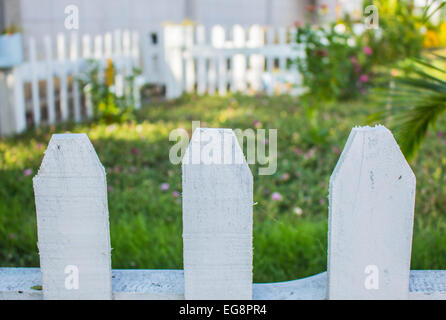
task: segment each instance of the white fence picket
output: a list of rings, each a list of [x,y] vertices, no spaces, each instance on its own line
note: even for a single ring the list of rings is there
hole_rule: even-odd
[[[116,57],[120,57],[122,54],[122,34],[121,30],[116,30],[113,34],[113,41],[114,49],[113,47],[114,54]]]
[[[23,132],[26,128],[26,107],[24,95],[24,86],[22,78],[23,77],[23,73],[22,69],[15,67],[12,72],[12,76],[8,78],[8,86],[11,90],[13,95],[12,101],[14,101],[13,108],[13,119],[11,122],[13,125],[13,130],[9,133],[14,132],[19,133]]]
[[[36,43],[34,38],[29,38],[29,49],[31,68],[31,85],[32,103],[33,121],[36,126],[40,125],[41,120],[40,97],[39,86],[37,58],[36,55]]]
[[[6,135],[23,131],[26,127],[25,108],[25,103],[23,93],[22,70],[19,68],[13,68],[12,70],[0,73],[0,135]]]
[[[232,130],[228,129],[199,129],[195,130],[189,147],[183,159],[183,231],[184,255],[185,299],[208,299],[252,299],[252,236],[253,178],[242,151]]]
[[[104,56],[103,45],[103,39],[102,35],[96,35],[94,39],[94,58],[98,60],[102,60]]]
[[[391,132],[382,126],[373,127],[353,128],[343,152],[330,180],[328,271],[328,299],[408,299],[409,279],[415,195],[415,177],[399,148]]]
[[[194,58],[190,55],[186,55],[184,58],[184,71],[183,76],[184,88],[186,92],[190,92],[194,91],[196,78],[195,75],[195,65]],[[187,50],[193,47],[194,43],[194,30],[193,26],[186,26],[184,29],[184,39],[185,49]]]
[[[113,37],[111,33],[106,33],[104,37],[104,56],[107,60],[108,59],[112,58],[113,52]]]
[[[250,81],[252,90],[256,92],[260,91],[262,86],[262,80],[261,78],[264,71],[265,59],[263,55],[259,54],[252,54],[249,58],[251,68],[250,77]],[[255,25],[250,28],[249,34],[250,33],[249,47],[256,48],[260,48],[264,46],[264,37],[265,37],[263,29],[259,25]]]
[[[267,82],[266,92],[271,96],[274,92],[274,86],[272,80],[272,76],[274,73],[274,56],[269,53],[265,56],[266,62],[266,71],[269,76],[269,82]],[[273,28],[268,28],[266,31],[266,45],[268,46],[272,46],[274,45],[274,41],[275,33]]]
[[[52,41],[51,37],[47,36],[44,39],[45,52],[46,58],[46,89],[47,87],[46,96],[47,100],[48,122],[50,124],[56,124],[56,111],[54,93],[55,95],[54,88],[54,79],[53,56],[53,50]]]
[[[74,118],[75,122],[80,122],[82,118],[81,109],[81,103],[80,88],[79,83],[77,78],[76,78],[79,73],[79,38],[77,33],[73,33],[71,37],[70,50],[70,60],[72,64],[73,68],[73,77],[72,82],[73,94],[72,92],[73,98]]]
[[[67,121],[69,116],[68,101],[68,91],[67,76],[66,49],[65,34],[59,34],[57,38],[57,53],[59,65],[60,71],[59,69],[60,89],[60,107],[61,117],[62,121]]]
[[[216,56],[217,62],[217,68],[218,80],[217,84],[218,90],[219,95],[222,96],[226,95],[227,91],[228,76],[227,73],[227,56],[224,51],[220,51],[221,52]],[[220,49],[224,48],[226,41],[226,31],[224,27],[217,25],[212,30],[212,44],[216,49]]]
[[[243,53],[238,53],[233,56],[232,62],[232,73],[233,77],[234,91],[246,92],[247,86],[246,80],[247,62],[247,56]],[[235,48],[246,48],[246,29],[239,25],[235,25],[233,29],[233,40]]]
[[[197,58],[197,93],[201,95],[206,93],[207,89],[207,65],[206,61],[207,61],[206,57],[202,51]],[[196,29],[196,42],[197,46],[202,48],[206,46],[206,29],[204,25],[199,25]]]
[[[130,56],[131,54],[131,36],[129,31],[127,30],[126,29],[123,33],[123,52],[125,56]],[[124,75],[127,76],[130,74],[132,67],[132,63],[130,59],[127,59],[125,63],[124,70]]]
[[[87,34],[82,37],[82,57],[86,59],[90,59],[92,56],[92,49],[91,40],[92,42],[90,35]]]
[[[46,151],[39,173],[33,180],[36,204],[38,233],[38,243],[42,276],[43,294],[45,299],[111,299],[112,295],[111,280],[111,254],[106,182],[105,171],[100,162],[91,143],[85,134],[63,134],[53,136]]]

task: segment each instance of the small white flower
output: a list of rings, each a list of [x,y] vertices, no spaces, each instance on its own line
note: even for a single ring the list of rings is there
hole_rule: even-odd
[[[363,24],[359,23],[353,26],[353,32],[358,36],[362,35],[363,34],[365,30],[365,26]]]
[[[320,43],[325,46],[329,45],[329,42],[327,38],[323,37],[322,39],[321,37]]]
[[[347,43],[350,47],[354,47],[356,44],[356,43],[355,39],[351,38],[349,38],[347,42]]]
[[[299,207],[295,207],[297,208],[294,208],[294,212],[296,215],[301,216],[303,214],[303,210]]]
[[[343,34],[345,32],[346,28],[344,24],[337,24],[334,28],[335,32],[341,34]]]

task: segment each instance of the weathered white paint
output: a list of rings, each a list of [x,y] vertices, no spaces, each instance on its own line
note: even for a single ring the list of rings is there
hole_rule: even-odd
[[[409,290],[409,277],[415,194],[415,177],[399,148],[391,132],[381,125],[374,127],[358,127],[353,129],[338,163],[331,177],[329,202],[328,295],[329,299],[407,299]]]
[[[184,300],[184,272],[180,270],[112,270],[113,300]],[[306,278],[291,281],[276,283],[253,284],[253,300],[321,300],[326,299],[327,273],[326,272]],[[39,268],[0,268],[0,300],[39,300],[43,299],[42,291],[33,289],[41,285],[41,276]],[[410,276],[410,285],[409,300],[446,300],[446,270],[412,270]]]
[[[61,134],[53,136],[46,151],[39,173],[33,180],[37,215],[38,237],[38,243],[43,285],[44,299],[111,299],[111,255],[106,181],[105,172],[86,134]],[[78,289],[67,289],[66,281],[70,274],[66,274],[67,266],[75,266],[79,272],[79,284]]]
[[[198,129],[194,132],[191,143],[183,159],[183,232],[184,254],[185,284],[185,299],[252,299],[252,234],[253,178],[234,133],[229,129]]]

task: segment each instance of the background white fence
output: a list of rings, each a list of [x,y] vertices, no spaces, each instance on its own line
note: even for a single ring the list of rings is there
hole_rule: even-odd
[[[303,56],[304,52],[301,47],[296,44],[296,28],[269,28],[256,25],[247,27],[239,25],[231,27],[225,27],[218,25],[211,27],[202,26],[166,25],[161,32],[154,32],[147,43],[147,53],[144,53],[148,82],[163,82],[166,86],[166,94],[168,98],[174,98],[180,96],[183,91],[190,92],[195,91],[199,94],[218,94],[223,95],[229,92],[251,93],[265,91],[270,94],[277,93],[301,93],[301,79],[296,64],[291,63],[299,56]],[[159,65],[160,60],[164,61],[164,65]],[[157,39],[154,44],[153,37]]]
[[[286,283],[252,285],[253,178],[236,138],[231,129],[196,129],[183,162],[183,217],[184,271],[166,270],[112,271],[105,172],[86,134],[71,134],[53,135],[38,174],[34,179],[40,261],[40,269],[0,269],[0,299],[243,299],[446,299],[446,271],[410,271],[410,263],[415,196],[415,178],[390,131],[381,126],[353,129],[330,181],[328,247],[328,273]],[[225,141],[225,146],[219,155],[224,159],[233,159],[220,164],[203,160],[203,151],[222,147],[217,141]],[[35,289],[35,285],[43,285],[43,292]]]
[[[81,90],[78,79],[79,75],[85,71],[88,65],[87,60],[93,59],[99,62],[103,71],[106,67],[108,58],[113,61],[116,73],[116,84],[124,84],[123,78],[132,73],[133,68],[141,68],[140,59],[140,41],[138,32],[119,31],[95,36],[85,35],[81,37],[74,33],[69,36],[62,34],[58,35],[56,39],[46,36],[40,39],[31,38],[27,40],[27,61],[13,69],[9,74],[3,73],[2,77],[7,77],[0,85],[5,85],[7,89],[4,97],[0,98],[2,105],[0,109],[0,133],[4,134],[20,132],[31,125],[38,126],[42,123],[51,125],[68,120],[79,122],[84,118],[90,118],[93,114],[93,107],[87,94]],[[135,101],[139,101],[139,92],[135,90]],[[8,91],[11,97],[7,99]],[[139,84],[142,79],[138,79]]]
[[[215,94],[224,95],[228,92],[254,93],[258,92],[298,94],[302,92],[301,79],[296,64],[291,63],[299,56],[305,55],[302,47],[295,44],[296,28],[265,28],[258,25],[247,27],[236,25],[230,28],[219,26],[207,28],[201,25],[167,25],[141,37],[138,32],[117,31],[95,36],[74,34],[68,35],[60,34],[54,39],[48,36],[37,40],[33,38],[27,39],[25,45],[27,61],[7,72],[0,72],[0,88],[2,92],[0,111],[0,134],[20,133],[31,125],[38,126],[42,123],[51,125],[62,121],[73,120],[77,122],[92,116],[93,110],[89,97],[79,89],[78,76],[86,70],[88,58],[101,62],[102,69],[106,67],[107,59],[113,59],[117,72],[116,78],[117,86],[135,67],[143,70],[143,77],[138,78],[134,93],[136,102],[140,101],[139,90],[144,82],[165,86],[167,99],[176,98],[184,92],[196,92],[200,94]]]

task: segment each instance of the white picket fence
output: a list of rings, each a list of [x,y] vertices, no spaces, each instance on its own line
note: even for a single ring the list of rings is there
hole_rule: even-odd
[[[154,31],[145,43],[144,60],[147,72],[146,77],[151,83],[162,83],[166,85],[166,94],[168,98],[176,98],[184,92],[196,92],[201,95],[206,93],[211,95],[215,94],[224,95],[228,92],[251,93],[265,91],[270,94],[279,93],[292,93],[297,94],[302,92],[301,83],[301,78],[296,65],[292,63],[299,56],[304,56],[304,51],[301,46],[296,44],[296,28],[270,28],[254,25],[249,27],[238,25],[227,27],[219,25],[208,27],[201,25],[166,25],[162,30]]]
[[[224,95],[228,92],[282,94],[284,93],[299,94],[304,90],[301,85],[301,78],[296,65],[292,63],[299,56],[304,56],[304,50],[295,43],[296,28],[268,28],[257,25],[246,27],[238,25],[228,28],[219,25],[209,28],[200,25],[196,26],[172,25],[168,24],[141,37],[139,33],[119,30],[96,36],[72,34],[71,35],[59,34],[56,39],[47,36],[42,39],[27,39],[25,49],[28,60],[9,71],[0,73],[0,135],[19,133],[31,125],[38,126],[42,123],[51,125],[69,120],[79,121],[92,116],[93,108],[88,96],[81,92],[79,84],[75,79],[85,70],[87,59],[96,59],[105,69],[107,59],[112,59],[117,69],[117,83],[122,82],[123,77],[129,74],[134,67],[142,69],[144,76],[137,79],[134,94],[137,105],[140,100],[139,89],[143,83],[159,84],[166,87],[166,97],[170,99],[179,97],[184,92],[195,92],[199,94],[215,94]]]
[[[27,61],[16,67],[7,75],[6,81],[0,83],[8,88],[10,97],[0,97],[2,104],[0,111],[0,134],[20,133],[30,125],[38,126],[42,123],[51,125],[69,120],[78,122],[93,115],[93,107],[88,96],[84,97],[85,93],[81,92],[77,79],[80,74],[86,70],[87,60],[94,59],[100,63],[101,68],[105,69],[108,59],[112,59],[115,67],[117,85],[124,82],[124,77],[132,73],[133,68],[141,68],[140,57],[140,35],[136,32],[118,30],[114,32],[96,36],[84,35],[80,37],[76,32],[68,36],[64,34],[59,34],[56,39],[46,36],[41,39],[30,38],[26,41]],[[138,87],[134,92],[136,103],[140,101]],[[137,82],[139,86],[143,81],[140,77]],[[31,90],[26,90],[26,85],[30,86]],[[40,92],[43,87],[46,92]]]
[[[38,174],[34,179],[40,261],[40,269],[0,268],[0,299],[268,299],[446,299],[446,271],[410,271],[410,264],[415,196],[415,176],[407,163],[390,131],[381,126],[353,129],[330,181],[329,199],[328,272],[304,279],[281,283],[265,284],[252,284],[253,238],[253,178],[233,131],[229,129],[196,129],[183,160],[183,218],[184,270],[111,270],[111,259],[106,174],[86,134],[57,134],[52,137]],[[225,162],[203,160],[211,149],[213,156],[219,155]],[[146,248],[147,254],[158,248]],[[35,288],[43,285],[43,292]]]

